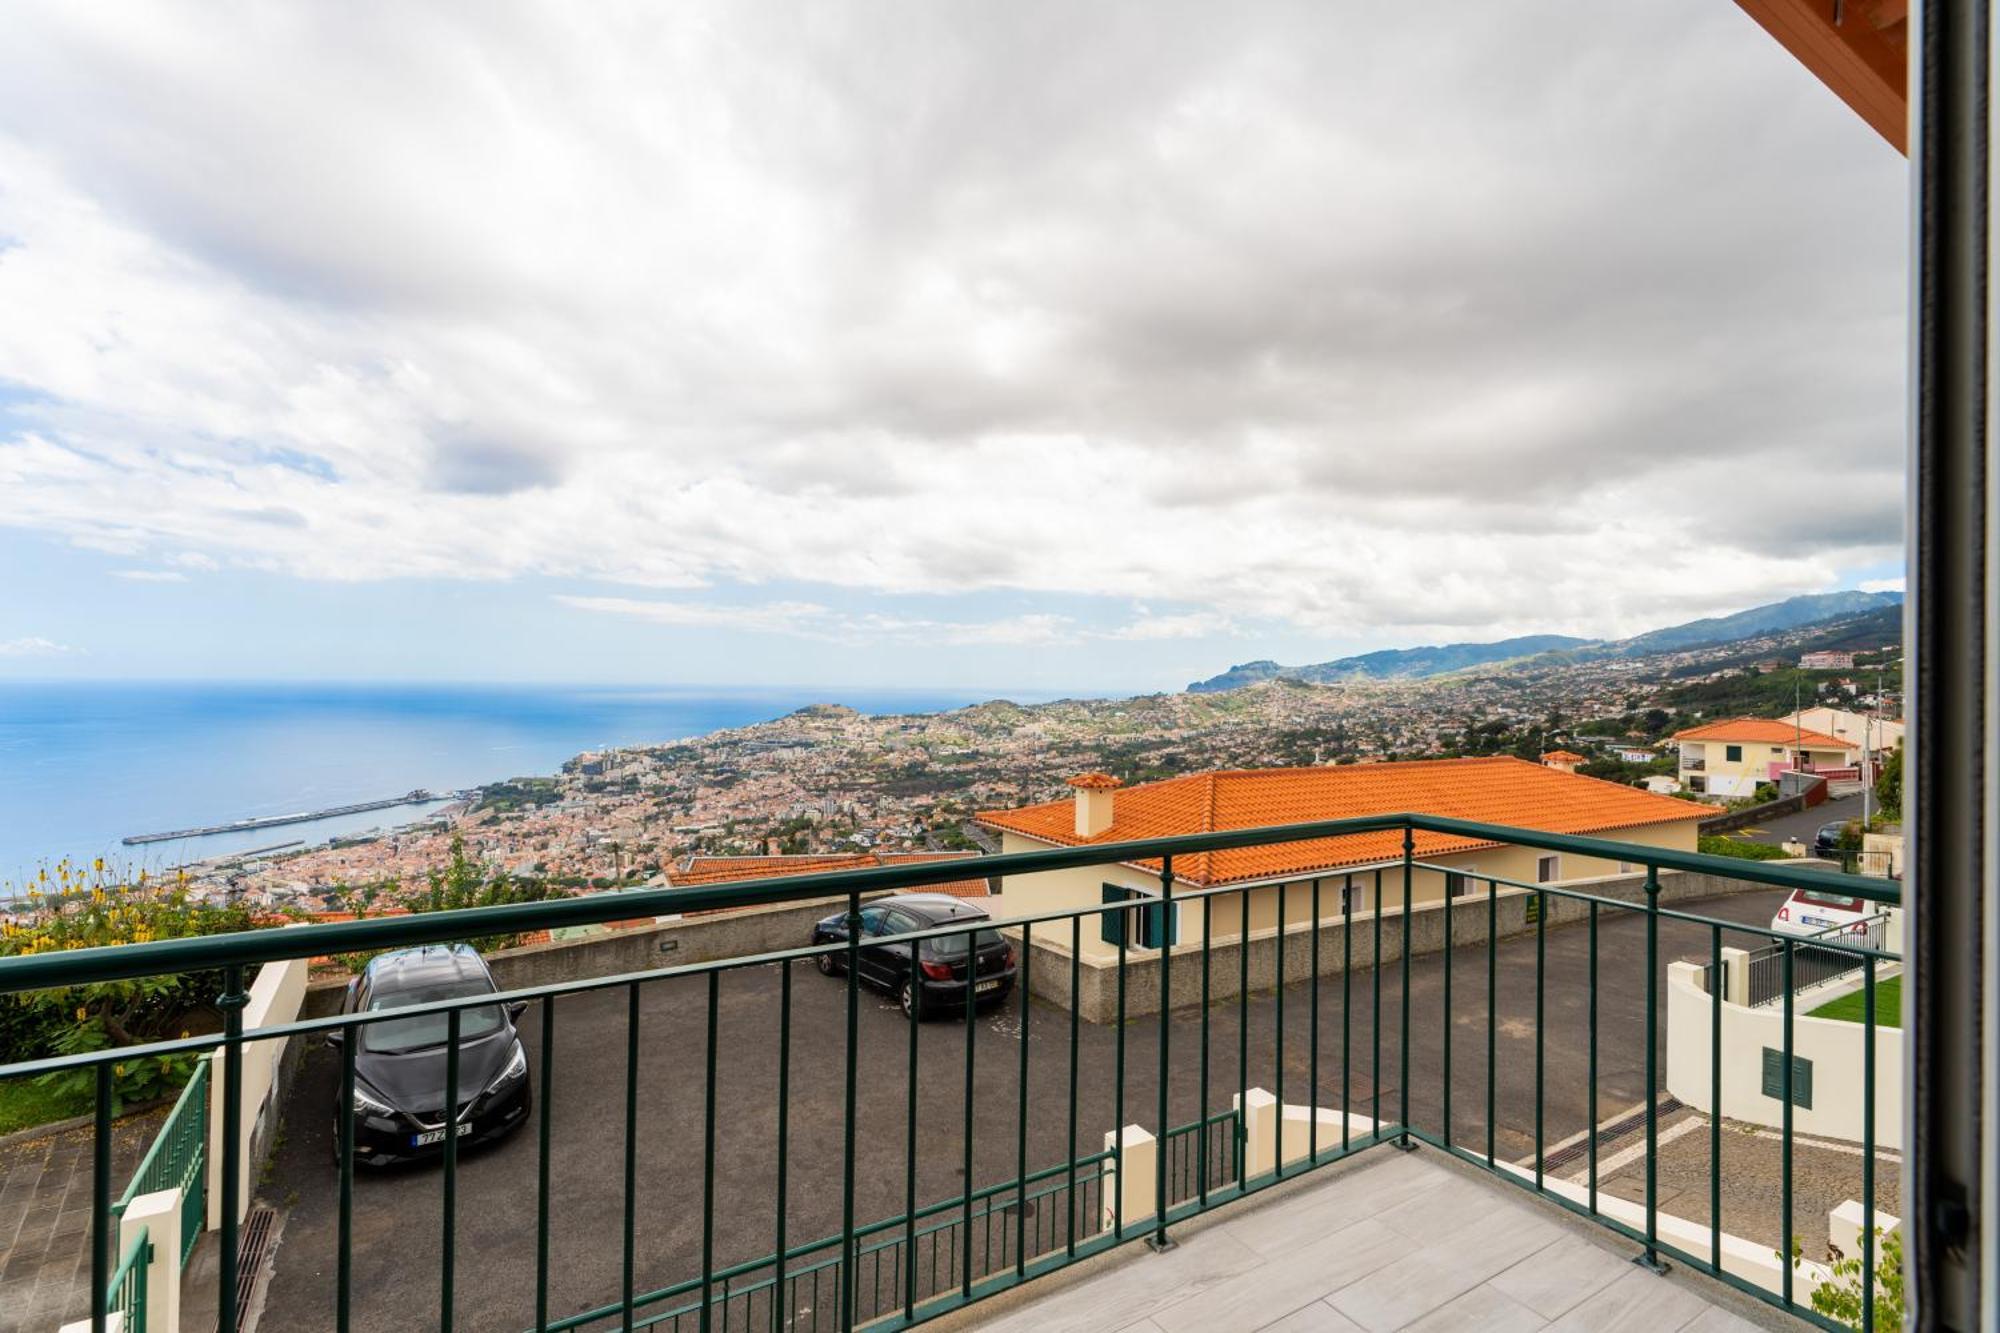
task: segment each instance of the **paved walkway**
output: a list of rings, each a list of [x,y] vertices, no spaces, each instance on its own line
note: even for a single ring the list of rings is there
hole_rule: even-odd
[[[1356,1168],[1204,1229],[1187,1228],[1177,1247],[1163,1255],[1127,1246],[1104,1271],[1036,1297],[1033,1286],[1007,1312],[977,1325],[994,1333],[1056,1333],[1125,1330],[1136,1333],[1387,1333],[1396,1330],[1576,1330],[1582,1333],[1711,1333],[1804,1327],[1779,1311],[1760,1308],[1717,1284],[1675,1271],[1664,1277],[1632,1264],[1633,1247],[1519,1191],[1447,1163],[1429,1149],[1407,1155],[1377,1148]]]
[[[92,1205],[93,1130],[87,1126],[0,1147],[0,1333],[52,1333],[66,1321],[90,1316],[90,1259],[88,1239]],[[118,1121],[113,1130],[113,1198],[121,1190],[167,1114],[165,1107]]]

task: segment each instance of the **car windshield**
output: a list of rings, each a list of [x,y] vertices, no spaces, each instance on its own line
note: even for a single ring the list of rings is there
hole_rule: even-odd
[[[933,957],[961,957],[966,953],[965,935],[953,935],[934,938],[928,941],[928,951]],[[982,929],[975,932],[979,947],[983,948],[1004,942],[998,932],[992,929]]]
[[[1863,910],[1862,900],[1853,897],[1822,892],[1801,890],[1795,893],[1794,900],[1803,905],[1855,912]]]
[[[449,1013],[439,1012],[365,1025],[362,1046],[367,1051],[386,1054],[406,1053],[444,1045],[448,1038]],[[373,1012],[491,993],[491,983],[479,979],[457,978],[414,984],[386,995],[379,991],[371,996],[368,1009]],[[461,1011],[460,1030],[461,1042],[489,1035],[501,1027],[503,1020],[499,1006],[480,1006]]]

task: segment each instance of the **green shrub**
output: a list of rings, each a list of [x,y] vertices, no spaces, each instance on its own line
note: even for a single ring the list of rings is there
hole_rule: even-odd
[[[1845,1255],[1830,1246],[1829,1280],[1814,1288],[1809,1301],[1816,1312],[1856,1330],[1864,1327],[1865,1277],[1862,1255]],[[1906,1303],[1901,1231],[1877,1229],[1873,1327],[1889,1331],[1903,1327]],[[1803,1263],[1801,1246],[1795,1241],[1791,1260],[1796,1270]]]
[[[1786,854],[1781,847],[1760,843],[1745,841],[1724,835],[1701,835],[1698,841],[1698,851],[1704,854],[1732,857],[1741,859],[1762,860],[1786,859]]]

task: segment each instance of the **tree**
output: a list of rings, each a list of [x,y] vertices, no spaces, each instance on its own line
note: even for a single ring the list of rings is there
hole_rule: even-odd
[[[1888,758],[1880,767],[1875,783],[1875,792],[1883,813],[1897,819],[1902,815],[1902,799],[1903,753],[1900,746],[1890,751]]]

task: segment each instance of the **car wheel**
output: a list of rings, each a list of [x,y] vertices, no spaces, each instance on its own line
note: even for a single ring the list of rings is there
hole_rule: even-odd
[[[900,985],[896,994],[896,999],[905,1016],[912,1021],[922,1021],[921,1000],[912,982],[906,978]]]
[[[831,977],[837,972],[837,965],[834,954],[828,953],[821,953],[815,957],[815,964],[818,970],[822,975]]]

